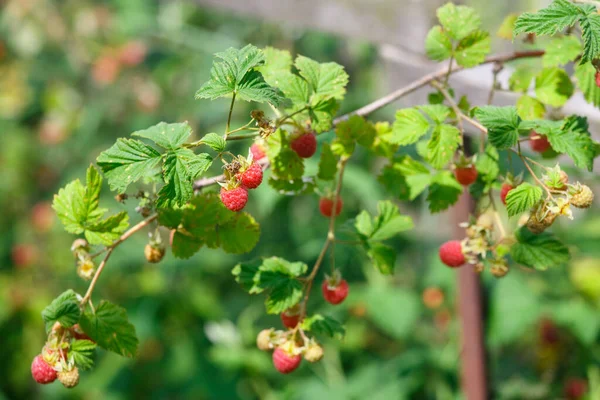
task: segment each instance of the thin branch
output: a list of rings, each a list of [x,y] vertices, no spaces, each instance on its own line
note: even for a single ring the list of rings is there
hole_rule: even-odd
[[[236,92],[233,92],[232,100],[230,105],[228,117],[227,121],[226,126],[224,137],[226,140],[228,133],[229,135],[229,131],[232,115],[233,110],[236,97]]]
[[[90,283],[88,289],[81,302],[82,307],[90,301],[92,293],[101,274],[113,250],[119,245],[126,240],[135,233],[142,229],[154,221],[158,216],[155,214],[140,222],[128,230],[117,240],[111,245],[107,247],[107,252],[104,258],[98,267],[98,268]]]
[[[260,135],[258,132],[255,132],[255,133],[243,135],[239,135],[229,136],[227,137],[227,141],[244,140],[248,139],[252,139]]]

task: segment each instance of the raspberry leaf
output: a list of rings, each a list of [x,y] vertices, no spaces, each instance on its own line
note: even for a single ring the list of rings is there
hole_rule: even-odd
[[[547,268],[567,262],[570,258],[569,250],[565,245],[552,235],[546,232],[539,234],[533,234],[527,228],[523,227],[514,233],[517,241],[511,248],[510,254],[514,261],[525,266],[539,270],[546,270]],[[514,190],[508,193],[510,195]],[[508,204],[508,195],[507,197],[507,206]]]
[[[69,352],[69,357],[72,357],[75,363],[79,369],[84,370],[90,369],[94,363],[93,359],[94,351],[97,346],[95,343],[89,340],[73,340],[70,347]]]
[[[176,149],[185,143],[193,131],[187,122],[181,123],[172,123],[170,124],[163,122],[158,123],[158,124],[146,129],[134,132],[131,135],[151,140],[153,142],[157,145],[165,149],[170,150]]]
[[[376,132],[373,124],[358,115],[354,115],[348,119],[338,124],[335,131],[337,139],[334,141],[333,150],[336,154],[347,156],[351,155],[354,151],[357,143],[366,148],[371,147],[375,138]]]
[[[259,240],[260,236],[260,229],[259,225],[253,217],[249,213],[237,213],[236,216],[224,224],[219,226],[218,237],[219,235],[219,242],[223,250],[228,253],[241,254],[249,252],[255,247]]]
[[[367,254],[374,264],[374,265],[379,271],[381,273],[385,275],[392,275],[394,271],[396,259],[396,250],[390,246],[377,242],[369,242],[369,248]]]
[[[498,149],[505,149],[510,148],[516,145],[519,137],[521,119],[518,115],[516,107],[511,106],[507,107],[487,106],[482,106],[475,109],[475,116],[488,130],[488,135],[490,143]]]
[[[221,135],[214,133],[209,133],[203,137],[200,142],[208,146],[216,152],[219,153],[224,150],[226,146],[226,142]]]
[[[582,48],[581,41],[575,36],[570,35],[566,36],[561,36],[553,38],[547,46],[545,50],[545,53],[542,59],[544,67],[548,68],[551,67],[558,67],[573,61],[581,54]]]
[[[273,174],[278,178],[286,180],[293,180],[299,178],[301,178],[304,172],[304,161],[297,153],[290,148],[290,141],[286,131],[280,129],[266,139],[267,148],[267,153],[269,160],[271,160]]]
[[[587,6],[588,8],[586,14],[580,18],[580,26],[582,30],[582,36],[584,43],[584,50],[580,62],[582,64],[589,62],[600,57],[600,16],[597,12],[595,6]]]
[[[99,155],[97,159],[98,165],[102,170],[109,183],[110,189],[120,193],[124,193],[129,185],[139,180],[144,177],[156,173],[155,169],[161,158],[160,152],[138,140],[119,138],[113,146]]]
[[[526,182],[508,192],[506,199],[506,205],[508,216],[511,217],[522,213],[530,209],[541,200],[542,194],[542,190],[539,186],[534,186]]]
[[[53,300],[42,312],[42,317],[45,323],[46,331],[49,332],[55,322],[59,322],[63,327],[71,327],[79,321],[81,313],[77,296],[73,290],[69,289]]]
[[[455,51],[455,55],[456,62],[460,65],[468,68],[476,66],[484,61],[491,48],[491,41],[490,34],[487,32],[478,30],[471,33],[460,41]]]
[[[435,213],[446,209],[457,202],[459,197],[463,190],[462,185],[458,182],[450,171],[441,171],[432,177],[427,198],[430,212]]]
[[[363,235],[366,239],[374,241],[382,241],[390,238],[400,233],[413,228],[414,226],[411,218],[400,214],[398,207],[390,201],[380,201],[377,206],[378,210],[378,216],[371,218],[368,212],[363,210],[356,219],[355,226],[358,232]]]
[[[278,83],[282,83],[282,78],[287,78],[293,63],[291,53],[286,50],[282,50],[271,47],[266,47],[263,51],[265,59],[265,63],[255,68],[261,73],[268,84],[274,87],[278,87]]]
[[[448,3],[437,9],[437,16],[441,24],[451,37],[456,40],[462,40],[481,26],[481,19],[477,12],[473,8],[465,6],[457,6],[452,3]]]
[[[331,146],[327,143],[323,143],[320,156],[318,174],[317,173],[318,178],[327,181],[332,180],[335,178],[337,171],[337,160],[331,149]]]
[[[311,332],[318,335],[324,335],[330,337],[335,337],[342,338],[345,334],[345,327],[336,320],[328,316],[324,316],[320,314],[315,314],[305,318],[302,322],[301,327],[304,331]]]
[[[532,97],[526,95],[522,95],[517,101],[516,105],[518,116],[523,120],[533,120],[543,118],[545,114],[546,110],[544,104],[538,100]]]
[[[540,35],[551,35],[568,27],[573,25],[578,19],[582,15],[593,7],[588,5],[580,7],[566,0],[556,0],[546,8],[542,9],[535,13],[522,13],[515,22],[514,35],[522,33],[534,33]]]
[[[424,115],[415,108],[408,108],[397,111],[391,137],[389,141],[391,143],[403,146],[409,145],[417,142],[420,138],[428,133],[431,127]]]
[[[435,26],[428,32],[425,43],[425,50],[428,57],[434,61],[442,61],[450,58],[454,53],[452,41],[448,34],[443,29],[441,26]]]
[[[135,327],[129,322],[126,310],[121,307],[104,300],[96,307],[95,313],[89,312],[85,312],[81,317],[80,325],[84,332],[101,347],[105,349],[130,358],[134,357],[137,351],[138,345],[138,339],[136,335]]]
[[[509,90],[517,92],[526,92],[528,91],[532,81],[535,76],[537,71],[528,65],[519,65],[512,74],[509,79]]]
[[[126,211],[124,211],[92,224],[90,224],[85,231],[85,237],[89,243],[108,245],[112,244],[113,241],[119,238],[122,233],[129,227],[129,216]]]
[[[319,63],[309,58],[299,55],[295,61],[295,65],[301,76],[307,81],[311,94],[311,104],[315,105],[321,101],[332,98],[342,100],[346,92],[345,86],[347,85],[349,78],[341,65],[332,62],[326,63]]]
[[[166,153],[163,169],[163,176],[166,183],[160,191],[157,203],[158,207],[181,206],[188,202],[192,196],[193,192],[193,180],[198,176],[207,171],[212,163],[212,157],[206,153],[202,153],[197,155],[189,149],[185,148],[179,148]]]
[[[451,161],[458,146],[461,142],[461,134],[458,128],[454,126],[446,124],[441,124],[434,129],[430,140],[427,145],[428,151],[427,159],[434,168],[439,169],[443,168]]]
[[[553,68],[546,68],[537,75],[535,79],[535,92],[537,97],[542,103],[550,105],[554,107],[560,107],[565,104],[567,100],[571,97],[574,91],[573,85],[568,75],[564,70],[555,67]]]
[[[391,163],[385,166],[382,170],[381,174],[378,178],[379,182],[383,184],[390,193],[402,200],[413,200],[423,192],[431,182],[431,175],[427,167],[422,163],[413,159],[407,155],[393,159]]]
[[[577,85],[582,92],[587,102],[591,103],[600,108],[600,88],[596,85],[595,76],[596,70],[591,63],[586,63],[584,64],[580,64],[575,67],[575,75],[577,79]]]

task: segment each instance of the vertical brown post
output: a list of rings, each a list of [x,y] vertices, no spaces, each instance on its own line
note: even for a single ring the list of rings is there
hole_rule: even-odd
[[[458,269],[457,279],[458,297],[458,306],[461,334],[461,383],[463,392],[467,400],[483,400],[487,399],[486,369],[484,343],[483,321],[481,287],[479,277],[472,268],[466,265]],[[454,219],[455,229],[454,237],[458,240],[462,240],[465,235],[464,228],[457,227],[459,223],[467,221],[468,217],[474,206],[473,201],[466,188],[458,202],[454,207],[452,211]]]

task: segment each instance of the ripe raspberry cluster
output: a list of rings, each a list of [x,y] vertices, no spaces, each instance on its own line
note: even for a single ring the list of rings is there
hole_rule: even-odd
[[[263,167],[254,158],[256,154],[261,160],[265,155],[261,148],[260,149],[257,144],[255,148],[250,148],[248,159],[242,156],[235,157],[234,160],[224,166],[225,172],[225,183],[221,183],[220,198],[224,205],[229,209],[236,212],[241,210],[246,206],[248,199],[248,190],[255,189],[262,183],[263,177]]]

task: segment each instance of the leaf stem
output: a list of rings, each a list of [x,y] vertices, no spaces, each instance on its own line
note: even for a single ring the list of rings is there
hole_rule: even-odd
[[[228,117],[225,130],[224,139],[226,139],[228,134],[229,134],[229,130],[231,121],[232,115],[233,110],[236,97],[236,92],[234,91],[232,96],[232,100],[230,105]]]
[[[104,258],[101,262],[98,268],[91,281],[87,291],[80,303],[83,307],[90,301],[93,291],[102,272],[113,250],[119,245],[126,240],[135,233],[142,229],[151,223],[157,218],[157,214],[154,214],[132,227],[128,230],[118,239],[112,244],[106,248],[107,252]]]
[[[453,111],[454,111],[457,118],[457,124],[461,134],[462,145],[461,146],[464,150],[464,127],[463,123],[464,115],[452,97],[442,84],[441,84],[436,80],[431,81],[431,85],[439,91],[443,96],[449,104]]]

